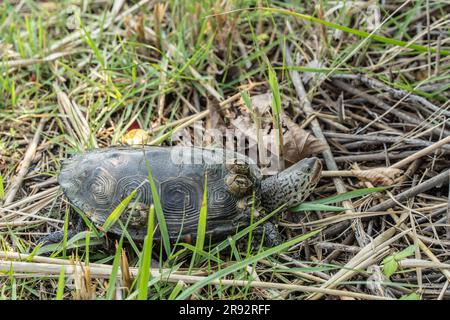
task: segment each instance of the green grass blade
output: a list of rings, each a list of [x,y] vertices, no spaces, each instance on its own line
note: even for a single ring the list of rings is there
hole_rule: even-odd
[[[86,225],[88,230],[94,233],[95,235],[95,237],[99,238],[103,236],[103,235],[96,227],[92,222],[85,214],[84,212],[83,212],[75,206],[72,206],[72,207],[80,216],[83,221]]]
[[[147,235],[146,236],[144,242],[143,250],[141,258],[141,263],[138,276],[139,281],[138,286],[138,300],[146,300],[148,296],[148,283],[150,279],[151,273],[150,271],[153,241],[154,219],[154,206],[152,205],[149,210],[148,225]]]
[[[271,218],[276,214],[280,212],[284,209],[285,209],[285,206],[283,205],[265,216],[254,223],[237,232],[236,234],[231,237],[232,241],[236,241],[248,234],[258,226],[260,225]],[[226,239],[214,247],[210,252],[210,254],[216,254],[226,248],[230,245],[230,243],[228,239]]]
[[[338,212],[346,210],[344,209],[346,208],[336,206],[332,206],[323,204],[315,203],[303,203],[289,210],[294,212],[311,211],[325,211]]]
[[[62,248],[63,252],[63,256],[65,259],[66,255],[66,250],[68,238],[68,234],[69,216],[69,209],[68,207],[66,208],[65,219],[63,229],[63,244]]]
[[[302,19],[322,24],[322,25],[346,32],[363,38],[367,38],[373,40],[384,43],[401,47],[412,49],[419,52],[428,52],[429,50],[434,53],[437,51],[436,48],[433,48],[416,44],[414,43],[410,43],[400,40],[385,37],[377,35],[364,31],[343,26],[308,15],[299,13],[292,11],[284,9],[276,8],[258,8],[265,11],[275,12],[281,14],[290,15]],[[450,55],[450,51],[441,49],[439,53],[443,56]]]
[[[275,72],[272,67],[268,63],[269,84],[271,89],[272,97],[272,110],[275,116],[279,117],[281,110],[281,99],[279,87],[277,77]]]
[[[106,295],[106,299],[111,301],[114,297],[116,281],[119,268],[122,249],[123,243],[123,237],[121,237],[118,246],[117,246],[113,264],[112,267],[111,274],[109,278],[109,282]]]
[[[179,265],[173,265],[170,270],[162,272],[161,276],[155,277],[152,278],[148,283],[148,287],[155,286],[156,289],[158,287],[158,283],[160,283],[162,278],[163,278],[170,275],[170,274],[175,272],[179,269],[181,264],[177,264]],[[134,300],[136,299],[139,292],[137,291],[139,290],[136,290],[126,297],[126,300]]]
[[[204,187],[203,198],[200,210],[199,218],[198,223],[195,250],[191,261],[191,267],[195,264],[197,256],[197,251],[201,252],[202,251],[203,251],[205,239],[206,232],[207,212],[207,175],[205,175],[204,183]]]
[[[294,212],[305,211],[332,211],[337,212],[345,210],[344,208],[335,206],[329,206],[328,204],[332,203],[336,203],[352,199],[357,197],[361,197],[372,193],[382,191],[386,189],[382,187],[376,187],[374,188],[366,188],[355,190],[348,192],[313,201],[307,202],[302,203],[296,206],[289,209],[289,210]]]
[[[386,189],[383,187],[375,187],[373,188],[367,188],[359,189],[344,193],[335,195],[330,197],[309,202],[309,203],[320,204],[325,204],[336,203],[341,202],[346,200],[350,200],[354,198],[366,196],[367,195],[376,192],[384,191]]]
[[[13,270],[11,267],[9,274],[11,285],[11,300],[17,300],[17,282],[15,277],[14,276]]]
[[[204,250],[201,250],[197,248],[197,247],[187,243],[179,243],[176,245],[184,248],[189,250],[194,253],[207,259],[208,260],[213,261],[220,264],[221,263],[223,263],[223,261],[215,256]],[[177,253],[171,256],[170,259],[172,259],[177,256],[178,252]],[[182,250],[185,251],[184,249]]]
[[[222,278],[232,273],[269,256],[287,249],[292,246],[313,236],[319,233],[322,229],[319,229],[297,237],[292,239],[277,246],[266,250],[261,252],[256,255],[252,256],[212,274],[202,280],[195,283],[181,293],[177,298],[177,300],[181,300],[186,299],[199,289],[209,284],[211,281]]]
[[[401,251],[395,254],[394,253],[394,258],[398,261],[405,259],[410,256],[414,254],[417,248],[417,245],[410,245]]]
[[[85,245],[85,264],[88,266],[90,262],[90,244],[91,232],[89,231],[86,232]]]
[[[107,232],[117,221],[135,195],[137,191],[137,189],[130,193],[112,212],[105,221],[102,227],[102,231]]]
[[[175,300],[178,295],[185,286],[186,286],[184,282],[180,280],[181,281],[178,281],[176,285],[172,291],[169,297],[168,296],[168,300]]]
[[[421,298],[419,294],[415,292],[412,292],[414,293],[404,295],[399,298],[399,300],[421,300]]]
[[[141,252],[136,243],[128,231],[127,227],[128,223],[124,225],[122,221],[118,220],[118,223],[121,228],[121,232],[123,233],[124,237],[127,241],[127,242],[132,248],[135,253],[136,253],[139,257]]]
[[[165,250],[167,255],[170,256],[171,251],[170,244],[170,239],[167,225],[165,219],[161,204],[160,199],[157,188],[154,181],[151,171],[147,158],[146,159],[146,164],[147,168],[148,176],[152,194],[153,202],[161,236],[163,244]],[[145,157],[145,151],[144,154]]]
[[[62,242],[58,243],[54,243],[44,246],[40,246],[37,250],[33,250],[37,255],[41,255],[47,253],[52,252],[51,257],[55,257],[59,255],[63,251]],[[85,241],[86,235],[88,231],[83,231],[74,236],[69,240],[67,242],[66,249],[70,249],[79,248],[85,247]],[[105,242],[96,236],[92,237],[92,235],[89,242],[90,246],[105,244],[103,243]]]
[[[85,28],[84,24],[83,24],[81,19],[79,19],[80,24],[81,28],[83,31],[84,38],[89,47],[93,50],[94,54],[99,62],[103,69],[105,69],[106,65],[105,66],[105,61],[102,55],[95,42],[90,35],[89,31]]]
[[[277,140],[278,155],[281,156],[283,152],[283,136],[281,120],[281,98],[279,86],[276,74],[269,62],[267,62],[269,78],[269,83],[272,95],[272,104],[271,102],[273,122],[277,133]]]
[[[56,296],[56,300],[63,300],[63,297],[65,285],[65,268],[63,267],[62,266],[58,280],[58,283]]]
[[[248,234],[247,246],[247,250],[246,257],[248,258],[251,254],[252,244],[253,230],[251,229]],[[255,192],[253,192],[252,199],[252,205],[250,215],[250,224],[251,226],[254,222],[255,203]]]
[[[39,249],[43,246],[43,243],[38,243],[33,249],[29,255],[26,260],[30,262],[31,260],[32,262],[33,257],[38,254]]]
[[[240,94],[242,99],[244,103],[244,105],[251,113],[252,111],[252,106],[251,99],[247,91],[241,91]]]
[[[3,178],[0,172],[0,200],[4,200],[3,199],[5,195],[4,190]]]

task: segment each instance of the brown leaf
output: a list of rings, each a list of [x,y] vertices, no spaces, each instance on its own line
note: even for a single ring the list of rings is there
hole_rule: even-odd
[[[129,266],[128,260],[125,248],[121,253],[120,266],[121,270],[122,280],[129,293],[131,288],[133,279],[132,278]]]
[[[95,293],[95,287],[92,283],[91,275],[90,271],[90,267],[83,264],[77,259],[77,261],[71,260],[72,265],[74,268],[74,272],[73,276],[75,288],[74,298],[78,300],[90,300],[94,299]]]
[[[154,9],[154,16],[156,21],[155,22],[160,26],[164,18],[164,16],[166,12],[167,7],[167,3],[156,3]]]
[[[137,32],[139,41],[144,42],[145,40],[145,28],[144,21],[145,19],[143,15],[141,15],[137,17],[137,23],[135,27],[136,29],[135,31]]]
[[[383,167],[376,168],[365,170],[352,170],[352,173],[358,178],[364,181],[368,181],[375,185],[382,185],[389,186],[394,184],[396,179],[403,173],[403,170],[397,168]]]
[[[283,135],[283,157],[285,161],[286,168],[302,159],[321,152],[328,148],[327,144],[316,138],[309,132],[303,129],[287,117],[283,115],[283,123],[286,129]],[[266,123],[262,122],[261,135],[261,141],[258,142],[257,134],[255,125],[250,116],[246,115],[236,117],[238,118],[231,120],[231,124],[237,129],[239,133],[244,135],[248,138],[250,145],[258,144],[259,148],[264,147],[272,156],[277,153],[274,133],[271,129],[271,122]]]
[[[286,126],[287,130],[284,134],[284,141],[283,148],[284,156],[286,163],[287,167],[311,155],[319,153],[327,149],[328,145],[324,142],[318,139],[313,135],[309,132],[303,129],[286,116],[283,116],[283,122]]]

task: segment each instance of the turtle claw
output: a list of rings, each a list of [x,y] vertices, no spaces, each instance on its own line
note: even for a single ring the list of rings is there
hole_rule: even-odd
[[[248,195],[254,188],[254,184],[250,177],[250,169],[249,164],[242,159],[235,158],[231,159],[228,159],[224,166],[228,170],[229,174],[225,176],[224,181],[230,192],[239,198]]]
[[[251,195],[247,196],[245,196],[237,201],[236,206],[237,209],[244,214],[250,219],[252,208],[254,208],[253,213],[254,218],[257,218],[262,215],[264,211],[262,207],[260,205],[260,199]]]
[[[274,247],[280,245],[283,241],[281,235],[278,230],[276,226],[272,223],[271,222],[267,222],[263,224],[263,226],[265,235],[264,242],[265,246],[270,247]]]
[[[252,181],[246,176],[241,174],[229,173],[224,179],[225,185],[228,187],[229,191],[237,197],[241,197],[247,195],[251,192],[253,185]]]
[[[261,246],[262,242],[265,247],[271,248],[279,245],[283,243],[282,237],[277,228],[273,223],[268,221],[257,227],[253,231],[251,242],[251,250],[258,250]],[[248,235],[239,241],[239,246],[241,250],[246,250],[248,243]]]
[[[126,211],[122,214],[120,218],[122,222],[126,224],[128,221],[130,226],[140,228],[138,227],[143,227],[147,225],[148,221],[149,206],[144,203],[140,202],[131,204],[130,203]]]
[[[64,231],[56,231],[47,235],[40,238],[39,238],[37,242],[43,245],[43,246],[52,244],[62,242],[64,238]],[[76,235],[78,233],[82,231],[83,231],[86,226],[82,218],[78,216],[78,219],[75,224],[74,228],[68,230],[67,233],[67,239],[69,239]]]
[[[63,240],[64,236],[64,232],[62,231],[56,231],[49,234],[38,239],[38,243],[43,245],[43,246],[61,242]]]

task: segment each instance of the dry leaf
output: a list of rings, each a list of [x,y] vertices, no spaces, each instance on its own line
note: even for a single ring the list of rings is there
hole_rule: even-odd
[[[121,253],[120,266],[121,270],[122,280],[129,293],[131,288],[133,279],[132,278],[129,266],[128,260],[125,249],[123,249]]]
[[[352,170],[353,175],[363,181],[368,181],[375,185],[382,185],[389,186],[394,184],[396,179],[403,173],[403,170],[396,168],[384,167],[379,168],[375,168],[367,170]]]
[[[154,26],[155,32],[157,39],[157,45],[160,50],[161,48],[161,30],[162,22],[163,22],[167,6],[167,2],[166,4],[160,3],[156,3],[154,9]]]
[[[167,3],[156,3],[154,9],[154,16],[156,21],[155,22],[159,25],[161,25],[165,15],[167,7]]]
[[[138,39],[142,42],[145,42],[145,30],[144,17],[145,16],[141,15],[137,17],[137,22],[135,26],[135,30],[138,35]]]
[[[215,148],[224,148],[223,141],[223,137],[226,133],[221,129],[225,126],[221,125],[217,125],[206,130],[203,136],[202,146],[204,147]]]
[[[286,130],[283,135],[283,157],[287,167],[301,160],[314,154],[320,153],[328,148],[327,144],[316,138],[309,132],[303,129],[287,117],[283,115],[283,123],[286,128]],[[249,116],[239,116],[235,119],[231,120],[232,125],[241,133],[248,138],[250,145],[253,145],[257,143],[257,137],[255,125]],[[262,138],[258,145],[259,147],[263,146],[272,155],[276,152],[275,143],[275,137],[269,123],[263,123],[261,128]]]
[[[144,130],[140,129],[133,129],[129,131],[122,137],[122,139],[121,140],[123,144],[132,145],[141,145],[146,144],[149,142],[150,136],[148,132]]]
[[[315,137],[309,132],[303,129],[298,125],[288,118],[289,117],[283,116],[283,122],[286,126],[287,130],[284,134],[284,143],[283,148],[284,156],[286,163],[287,167],[313,154],[319,153],[327,149],[328,145],[324,142],[320,140]]]
[[[75,288],[74,298],[77,300],[90,300],[94,299],[95,293],[95,286],[93,286],[89,266],[85,266],[78,261],[79,260],[75,261],[71,260],[72,264],[74,267],[74,272],[73,276]],[[80,268],[75,267],[77,264]]]

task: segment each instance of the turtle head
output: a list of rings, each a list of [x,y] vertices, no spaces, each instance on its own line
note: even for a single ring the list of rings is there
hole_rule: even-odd
[[[322,168],[322,164],[317,157],[303,159],[292,166],[277,174],[263,180],[261,186],[261,198],[263,206],[268,210],[272,211],[285,204],[287,208],[293,207],[303,202],[312,192],[319,180]]]

